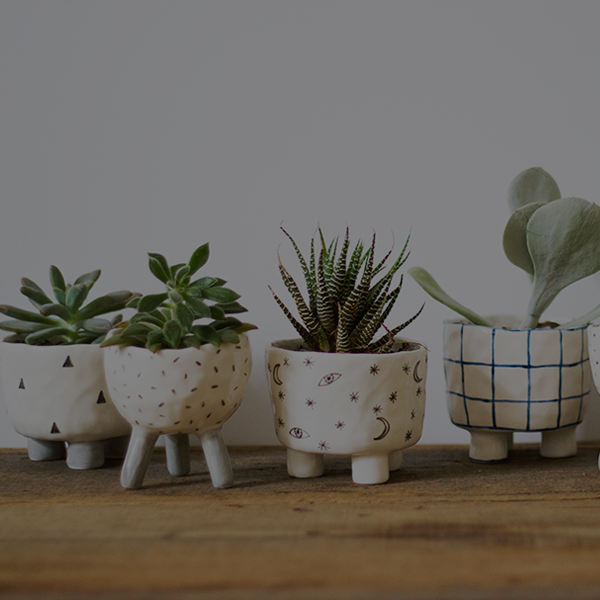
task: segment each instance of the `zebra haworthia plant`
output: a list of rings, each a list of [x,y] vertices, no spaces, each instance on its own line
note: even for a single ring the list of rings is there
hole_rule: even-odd
[[[310,350],[334,353],[388,353],[394,350],[394,336],[412,322],[420,313],[423,307],[410,319],[391,330],[384,325],[398,297],[402,286],[402,276],[398,286],[392,288],[392,279],[409,256],[408,246],[409,236],[398,258],[381,277],[376,279],[385,269],[392,250],[379,263],[375,264],[375,234],[367,249],[360,240],[350,252],[349,228],[340,247],[338,236],[327,245],[320,227],[318,231],[321,248],[317,259],[315,251],[315,236],[311,241],[310,256],[307,262],[290,234],[281,227],[292,243],[304,275],[308,296],[305,300],[296,282],[279,260],[279,269],[283,282],[295,302],[298,313],[303,323],[299,322],[271,288],[275,299]],[[387,330],[377,341],[373,339],[382,327]]]
[[[248,310],[237,302],[239,294],[230,289],[223,287],[226,281],[220,278],[204,277],[192,281],[192,277],[209,259],[209,244],[204,244],[195,250],[188,262],[170,266],[163,255],[149,252],[149,266],[151,273],[165,285],[166,292],[133,298],[127,306],[137,309],[137,313],[127,322],[121,323],[110,338],[103,342],[102,346],[120,345],[144,347],[154,352],[166,348],[174,349],[199,346],[209,343],[219,347],[222,342],[239,343],[239,334],[257,327],[227,315],[244,312]],[[208,323],[198,323],[198,319],[210,319]]]
[[[553,178],[541,168],[531,168],[522,172],[511,182],[508,195],[509,208],[513,211],[504,230],[503,245],[506,256],[511,262],[525,271],[532,279],[532,292],[527,311],[522,320],[521,328],[536,328],[542,315],[560,291],[575,282],[600,271],[600,206],[579,198],[562,198],[558,186]],[[475,324],[489,326],[486,320],[456,301],[443,291],[430,274],[420,267],[413,267],[408,272],[431,296]],[[584,326],[600,316],[600,305],[588,313],[563,325],[569,327]]]
[[[118,315],[111,319],[98,318],[107,313],[122,310],[135,295],[128,291],[117,291],[98,298],[84,305],[86,299],[91,289],[102,273],[99,269],[81,276],[72,284],[67,284],[60,270],[55,266],[50,266],[50,281],[53,289],[54,301],[35,282],[23,277],[21,292],[39,312],[34,312],[7,305],[0,305],[0,312],[11,319],[0,322],[0,329],[13,333],[5,338],[4,342],[23,343],[34,345],[88,344],[99,344],[104,340],[107,333],[122,320],[122,316]]]

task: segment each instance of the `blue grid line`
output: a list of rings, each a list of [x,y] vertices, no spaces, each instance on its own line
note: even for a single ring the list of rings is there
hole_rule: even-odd
[[[559,332],[560,338],[560,355],[559,378],[558,401],[558,406],[557,427],[561,426],[560,425],[562,408],[562,393],[563,371],[564,354],[563,341],[563,332],[561,331]]]
[[[468,426],[470,423],[470,419],[466,400],[465,387],[465,377],[463,356],[464,342],[464,323],[461,328],[461,364],[462,386],[462,392],[463,402],[467,423]]]
[[[571,423],[566,424],[559,427],[540,428],[535,430],[535,432],[552,431],[581,424],[581,420],[578,421]],[[489,426],[477,426],[467,425],[463,423],[459,423],[455,421],[452,421],[453,424],[461,428],[491,430],[492,428]],[[510,427],[497,426],[499,427],[494,428],[500,431],[515,432],[525,432],[529,430]]]
[[[584,380],[584,369],[583,365],[584,347],[585,340],[584,336],[587,331],[582,329],[581,334],[581,356],[582,360],[581,369],[581,387],[582,397],[580,403],[578,415],[578,418],[581,422],[582,418],[583,404]],[[589,357],[588,360],[589,363]]]
[[[548,403],[557,403],[560,399],[542,400],[525,399],[521,400],[509,399],[490,399],[477,397],[467,396],[463,393],[447,390],[447,393],[451,395],[457,396],[465,400],[476,402],[489,403],[493,402],[498,403],[535,404]],[[581,399],[589,395],[591,391],[583,392],[579,394],[573,396],[563,397],[562,401]]]
[[[562,367],[566,368],[573,367],[582,366],[589,361],[589,358],[582,358],[582,360],[577,362],[564,364],[565,363],[552,363],[540,365],[514,364],[502,364],[494,363],[496,364],[481,362],[474,362],[462,361],[459,359],[453,359],[444,357],[444,361],[456,364],[461,364],[469,366],[491,367],[493,366],[497,368],[514,368],[531,369],[554,368],[558,368]]]
[[[492,407],[492,422],[494,427],[496,427],[496,409],[494,400],[495,398],[495,344],[496,330],[495,327],[492,331],[491,352],[492,365],[491,368],[491,385]]]
[[[530,423],[531,401],[531,354],[530,350],[531,330],[528,330],[527,337],[527,365],[528,387],[527,410],[527,431],[531,430],[530,429]]]
[[[444,322],[447,325],[456,325],[476,327],[482,327],[471,322],[451,321],[449,320]],[[583,326],[563,329],[559,327],[554,329],[558,330],[573,331],[580,330],[583,332],[587,331],[588,325]],[[512,331],[521,332],[526,330],[518,328],[514,329],[503,327],[494,327],[497,329],[501,328],[504,331]],[[528,331],[545,331],[543,330],[531,329]]]

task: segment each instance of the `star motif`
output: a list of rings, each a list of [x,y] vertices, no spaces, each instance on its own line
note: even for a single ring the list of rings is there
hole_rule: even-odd
[[[285,423],[281,417],[279,417],[278,420],[277,425],[278,423],[278,427],[282,428],[285,427]]]
[[[372,410],[373,410],[374,414],[378,415],[382,410],[382,409],[381,405],[377,405],[375,406],[374,406]]]
[[[307,398],[306,401],[306,405],[312,409],[313,407],[314,409],[315,402],[316,401],[310,398]]]
[[[380,368],[377,364],[374,364],[374,365],[370,367],[370,374],[375,375],[379,374]]]
[[[335,425],[335,426],[338,430],[342,430],[345,426],[345,423],[342,421],[338,421]]]
[[[328,451],[330,448],[326,441],[320,441],[318,447],[319,449],[324,451]]]
[[[285,395],[283,391],[280,390],[278,394],[278,398],[281,400],[283,400],[285,399]]]
[[[411,440],[412,436],[412,430],[408,430],[410,431],[407,431],[405,437],[405,441],[407,441]]]
[[[403,372],[408,375],[411,371],[411,366],[407,363],[405,363],[402,368]]]
[[[352,392],[354,393],[350,393],[350,398],[351,402],[355,402],[357,403],[359,399],[359,394],[356,392]]]
[[[283,359],[283,366],[289,366],[289,360],[287,357]]]
[[[415,410],[412,410],[411,413],[410,419],[413,420],[416,418]]]
[[[421,396],[423,391],[421,387],[419,386],[416,391],[416,395],[417,397]]]
[[[392,392],[389,398],[389,401],[393,403],[395,403],[397,399],[397,395],[398,395],[397,391],[393,391],[395,392]]]
[[[306,357],[304,360],[304,365],[310,368],[315,364],[311,357]]]

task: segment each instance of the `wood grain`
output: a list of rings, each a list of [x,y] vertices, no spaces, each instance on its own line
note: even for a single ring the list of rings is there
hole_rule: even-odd
[[[71,472],[62,461],[33,464],[21,450],[0,451],[0,593],[3,598],[125,598],[383,598],[600,598],[600,478],[596,465],[598,445],[582,445],[576,457],[558,460],[541,459],[535,446],[518,444],[507,462],[490,466],[470,462],[466,446],[417,446],[405,452],[405,465],[383,486],[358,486],[352,483],[349,459],[327,456],[325,476],[302,481],[288,477],[282,448],[232,448],[235,487],[225,490],[213,489],[201,452],[192,453],[192,475],[174,480],[167,473],[164,454],[156,450],[142,490],[125,490],[119,486],[119,462],[112,462],[97,471]]]

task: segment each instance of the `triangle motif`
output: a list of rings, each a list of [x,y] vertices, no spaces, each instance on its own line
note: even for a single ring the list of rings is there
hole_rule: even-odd
[[[105,404],[106,402],[106,400],[102,390],[101,390],[96,403],[99,404]]]
[[[25,387],[23,379],[21,378],[19,386],[19,389],[25,389]]]
[[[69,356],[68,355],[63,365],[63,367],[72,367],[74,366]]]
[[[61,433],[55,422],[54,422],[51,429],[51,434],[59,434]]]

